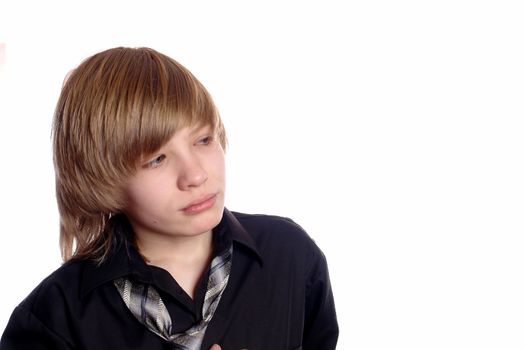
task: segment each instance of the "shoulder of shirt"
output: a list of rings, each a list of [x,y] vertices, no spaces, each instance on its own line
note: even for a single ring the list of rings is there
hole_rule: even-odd
[[[300,225],[290,218],[281,216],[264,214],[249,214],[232,211],[231,212],[239,222],[258,244],[262,250],[261,245],[268,245],[281,247],[296,251],[305,250],[311,254],[317,255],[322,253],[314,241],[310,236]]]
[[[276,230],[276,229],[298,234],[308,237],[308,235],[304,229],[298,224],[290,218],[281,216],[264,214],[251,214],[243,213],[233,211],[231,212],[239,222],[243,225],[253,226],[255,225],[261,230]]]
[[[235,211],[231,211],[235,218],[241,222],[241,223],[251,221],[256,221],[257,223],[268,224],[283,224],[290,227],[290,224],[302,230],[302,228],[290,218],[281,216],[265,214],[253,214],[243,213]]]
[[[73,341],[60,325],[67,321],[72,307],[78,303],[82,271],[86,265],[92,263],[89,261],[75,260],[77,261],[66,262],[38,284],[32,291],[14,310],[11,319],[17,320],[12,325],[14,333],[18,331],[18,328],[26,330],[36,329],[35,327],[44,329],[47,333],[52,334],[54,339],[59,339],[70,346],[67,347],[73,349]]]
[[[296,272],[308,279],[307,286],[314,279],[325,273],[326,259],[324,254],[314,241],[302,227],[290,218],[273,215],[259,214],[250,214],[231,212],[244,228],[253,238],[261,255],[263,262],[274,268],[296,269]]]
[[[40,282],[24,300],[20,303],[19,307],[22,308],[38,317],[54,310],[65,304],[61,302],[72,298],[79,298],[80,294],[82,277],[85,267],[95,262],[87,260],[73,260],[65,263]]]

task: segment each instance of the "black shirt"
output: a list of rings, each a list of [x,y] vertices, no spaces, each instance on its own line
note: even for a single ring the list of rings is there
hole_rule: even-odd
[[[208,327],[201,348],[207,350],[215,343],[220,344],[223,350],[335,349],[338,335],[338,327],[325,257],[316,245],[300,227],[289,219],[273,216],[233,213],[225,209],[221,222],[214,230],[215,255],[233,243],[232,268],[229,281],[215,314]],[[201,319],[202,305],[206,291],[207,273],[202,278],[193,301],[164,269],[146,264],[131,244],[121,244],[100,267],[90,260],[74,260],[66,263],[42,282],[14,311],[0,341],[0,350],[81,349],[144,349],[151,350],[173,348],[135,319],[122,300],[113,282],[117,277],[128,276],[135,280],[156,286],[171,316],[174,333],[182,332]]]

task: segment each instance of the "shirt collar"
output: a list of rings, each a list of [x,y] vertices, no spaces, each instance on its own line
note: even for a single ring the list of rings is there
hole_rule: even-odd
[[[86,296],[90,291],[103,284],[114,280],[117,278],[130,275],[135,279],[144,283],[152,283],[153,279],[152,272],[150,268],[144,261],[132,243],[127,239],[118,239],[112,252],[102,264],[98,265],[93,261],[88,261],[86,268],[81,279],[81,297]],[[214,234],[215,254],[219,253],[223,250],[230,246],[232,241],[234,244],[234,250],[236,244],[245,248],[262,264],[262,259],[256,244],[253,238],[230,211],[225,207],[221,221],[214,229]],[[115,234],[121,237],[126,236],[122,230],[130,230],[130,226],[124,224],[117,227]]]
[[[224,230],[230,233],[232,241],[241,245],[247,248],[259,261],[262,265],[263,260],[255,242],[252,236],[241,224],[234,215],[229,210],[225,208],[223,217],[220,224],[217,226],[218,230],[217,233],[218,233]]]

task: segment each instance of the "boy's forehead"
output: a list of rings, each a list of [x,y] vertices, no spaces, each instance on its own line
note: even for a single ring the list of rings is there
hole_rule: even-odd
[[[205,123],[200,123],[190,126],[189,129],[191,133],[195,133],[200,131],[213,128],[212,124],[208,122],[203,122]]]
[[[197,123],[190,125],[183,126],[177,129],[164,144],[164,145],[170,142],[173,138],[177,138],[177,137],[186,135],[191,137],[204,132],[209,132],[213,130],[213,125],[210,123],[205,122],[201,123]]]

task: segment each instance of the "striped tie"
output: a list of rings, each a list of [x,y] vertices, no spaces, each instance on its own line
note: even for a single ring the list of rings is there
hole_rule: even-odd
[[[151,331],[170,343],[174,345],[174,349],[187,350],[199,350],[201,345],[206,329],[214,314],[219,302],[228,282],[231,268],[232,252],[232,247],[224,253],[214,258],[211,263],[208,282],[202,312],[202,320],[182,333],[174,334],[171,333],[172,325],[171,318],[159,294],[153,286],[136,283],[125,277],[116,279],[114,283],[124,302],[135,317]]]

